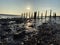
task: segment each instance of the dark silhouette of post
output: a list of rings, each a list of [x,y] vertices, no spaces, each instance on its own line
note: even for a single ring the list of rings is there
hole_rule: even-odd
[[[37,13],[38,12],[34,12],[34,19],[36,19]]]
[[[43,20],[43,13],[41,13],[41,23]]]
[[[43,19],[43,13],[41,13],[41,19]]]
[[[52,15],[52,10],[50,10],[50,16],[49,17],[51,22],[51,16],[52,18],[51,13]]]
[[[51,18],[52,11],[51,9],[50,12],[50,16]]]
[[[38,20],[39,18],[39,10],[38,12]]]
[[[26,19],[28,15],[28,14],[27,12],[26,15]]]
[[[45,16],[45,23],[46,21],[47,15],[47,11],[46,9]]]
[[[24,16],[22,17],[26,18],[25,15],[25,13],[23,14]]]
[[[21,15],[21,18],[23,18],[23,12]]]
[[[34,25],[36,29],[36,20],[37,12],[34,12]]]
[[[45,20],[47,16],[47,11],[46,9],[45,16]]]
[[[53,17],[56,21],[56,13],[53,13]]]

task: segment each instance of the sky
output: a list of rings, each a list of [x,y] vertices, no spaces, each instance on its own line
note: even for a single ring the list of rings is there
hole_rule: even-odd
[[[19,15],[23,12],[27,12],[40,11],[41,14],[41,12],[45,13],[46,9],[48,11],[48,15],[49,15],[49,11],[50,9],[54,12],[56,12],[59,17],[60,13],[60,0],[0,0],[0,14],[14,14]]]

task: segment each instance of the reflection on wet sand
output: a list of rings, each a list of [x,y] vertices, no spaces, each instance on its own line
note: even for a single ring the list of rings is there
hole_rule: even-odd
[[[34,20],[27,20],[26,24],[25,25],[26,31],[29,32],[37,31],[35,27],[33,22],[32,21]]]

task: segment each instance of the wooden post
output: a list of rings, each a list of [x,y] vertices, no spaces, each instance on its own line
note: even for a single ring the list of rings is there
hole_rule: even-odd
[[[34,20],[35,24],[34,25],[36,29],[36,20],[37,12],[34,12]]]
[[[41,23],[43,19],[43,13],[41,13]]]
[[[41,13],[41,19],[43,19],[43,13]]]
[[[46,21],[47,15],[47,11],[46,9],[45,18],[45,23]]]
[[[25,16],[25,12],[23,15],[24,15],[24,18],[27,18]]]
[[[39,18],[39,10],[38,12],[38,20]]]
[[[26,15],[26,19],[28,15],[28,14],[27,12]]]
[[[50,16],[49,17],[51,22],[51,18],[52,10],[50,10]]]
[[[47,11],[46,9],[45,18],[47,17]]]
[[[36,19],[37,12],[34,12],[34,19]]]
[[[53,17],[56,21],[56,13],[53,13]]]

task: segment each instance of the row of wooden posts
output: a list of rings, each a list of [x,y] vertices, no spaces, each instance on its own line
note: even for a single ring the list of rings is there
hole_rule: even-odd
[[[23,13],[21,14],[21,18],[29,18],[38,19],[42,18],[41,19],[44,17],[46,18],[47,16],[48,18],[47,11],[46,9],[45,16],[43,16],[43,13],[41,13],[41,17],[39,11],[37,12],[36,10],[34,13],[30,14],[30,12],[28,13]],[[51,19],[52,15],[52,10],[50,10],[49,18],[50,17]],[[56,13],[53,13],[53,17],[56,18]]]

